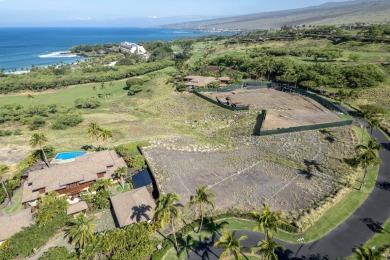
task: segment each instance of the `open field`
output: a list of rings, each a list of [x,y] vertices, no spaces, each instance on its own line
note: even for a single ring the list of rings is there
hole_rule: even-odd
[[[55,130],[51,128],[52,122],[48,121],[44,127],[36,131],[30,131],[22,122],[1,125],[3,130],[22,130],[22,135],[0,137],[0,160],[4,163],[11,166],[15,165],[32,151],[29,141],[33,132],[44,132],[48,139],[47,145],[51,145],[58,151],[80,150],[83,145],[94,145],[113,146],[124,143],[137,141],[170,138],[185,135],[190,136],[203,140],[215,134],[218,130],[229,126],[228,122],[234,118],[235,114],[201,99],[189,93],[177,93],[172,86],[165,84],[167,75],[172,69],[166,69],[151,75],[153,79],[143,86],[143,91],[133,96],[128,96],[124,81],[114,82],[114,87],[107,91],[112,94],[106,99],[100,97],[101,106],[95,109],[79,109],[84,121],[77,126],[63,130]],[[91,85],[80,85],[50,93],[36,93],[33,100],[28,100],[26,95],[8,95],[0,97],[1,104],[20,104],[26,107],[43,104],[52,104],[63,105],[67,107],[73,107],[75,98],[84,97],[91,97],[96,95]],[[113,140],[104,143],[89,139],[87,135],[88,126],[90,122],[96,122],[112,131],[114,135]],[[98,93],[102,92],[98,89]]]
[[[187,202],[198,186],[208,185],[217,196],[216,203],[218,209],[236,208],[248,210],[261,207],[262,202],[268,202],[273,209],[292,211],[307,208],[337,187],[340,181],[346,181],[352,173],[349,168],[340,158],[350,158],[354,153],[353,148],[357,143],[357,138],[350,127],[332,129],[332,133],[322,133],[318,131],[312,131],[265,137],[248,137],[240,143],[233,149],[221,150],[206,146],[197,146],[186,140],[177,139],[158,142],[144,149],[144,154],[148,160],[160,187],[163,192],[176,192],[180,194],[183,203]]]
[[[269,88],[262,88],[260,89],[240,89],[230,92],[225,92],[211,93],[210,96],[216,100],[227,100],[233,104],[238,104],[248,106],[252,109],[260,110],[265,109],[267,110],[267,116],[262,127],[263,130],[271,130],[281,128],[285,128],[334,122],[337,121],[341,121],[339,117],[312,99],[296,94],[284,92]]]

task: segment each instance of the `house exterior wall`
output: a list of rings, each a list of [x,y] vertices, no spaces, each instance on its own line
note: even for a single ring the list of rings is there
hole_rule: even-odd
[[[82,190],[89,187],[93,184],[95,183],[95,181],[91,181],[86,183],[80,184],[76,187],[72,188],[67,188],[59,190],[56,191],[61,195],[66,194],[73,194],[78,193]]]

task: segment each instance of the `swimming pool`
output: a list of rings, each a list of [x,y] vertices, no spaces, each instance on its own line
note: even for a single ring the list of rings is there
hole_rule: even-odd
[[[83,151],[77,152],[77,151],[75,152],[66,152],[58,153],[55,158],[55,160],[66,160],[73,159],[79,156],[86,154],[86,152],[81,152]]]

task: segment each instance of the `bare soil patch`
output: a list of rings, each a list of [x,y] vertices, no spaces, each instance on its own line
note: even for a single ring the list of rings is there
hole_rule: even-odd
[[[332,191],[352,173],[344,162],[339,158],[347,158],[353,154],[353,146],[356,141],[349,127],[334,129],[331,135],[338,140],[344,137],[346,143],[328,142],[327,135],[317,131],[311,131],[266,137],[249,137],[243,138],[237,148],[225,150],[208,146],[199,146],[186,140],[177,139],[157,142],[143,150],[153,171],[161,191],[166,193],[177,192],[181,197],[182,203],[186,204],[198,186],[210,186],[212,191],[216,196],[216,203],[217,209],[235,208],[249,210],[260,207],[263,202],[269,203],[272,208],[287,211],[306,209]]]
[[[248,105],[252,109],[262,110],[263,109],[267,110],[267,116],[262,127],[263,130],[269,130],[317,124],[329,123],[342,120],[338,116],[333,113],[317,102],[307,97],[297,94],[284,92],[269,88],[270,89],[264,88],[260,89],[239,89],[231,92],[221,93],[210,93],[209,95],[214,99],[227,100],[233,104]]]

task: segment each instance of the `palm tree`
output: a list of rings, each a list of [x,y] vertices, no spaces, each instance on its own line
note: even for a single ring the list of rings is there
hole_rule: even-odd
[[[206,186],[201,186],[203,187],[198,187],[196,190],[196,194],[190,197],[190,201],[186,206],[187,209],[192,206],[199,206],[199,211],[201,222],[197,233],[199,233],[200,232],[202,228],[205,211],[205,207],[210,206],[214,209],[215,208],[215,204],[212,200],[215,198],[215,194],[212,193],[208,191],[208,187]]]
[[[35,97],[33,95],[29,94],[27,95],[27,99],[32,101],[33,105],[34,103],[34,99]]]
[[[353,90],[352,91],[346,92],[344,99],[346,103],[347,102],[348,102],[358,98],[359,96],[357,91]]]
[[[367,143],[365,146],[365,144],[361,144],[355,147],[357,148],[354,148],[358,151],[364,150],[363,151],[367,150],[371,150],[378,151],[382,150],[383,148],[382,144],[378,143],[375,138],[370,138]]]
[[[5,181],[4,179],[3,181],[3,176],[9,171],[9,167],[6,165],[0,165],[0,181],[5,192],[7,197],[8,198],[10,202],[12,202],[11,198],[6,188],[4,183]]]
[[[89,138],[96,138],[97,142],[100,136],[101,136],[102,128],[101,126],[94,122],[91,122],[87,131]]]
[[[373,251],[375,250],[368,247],[358,247],[360,248],[356,248],[353,250],[355,254],[359,260],[377,260],[384,259],[384,257],[382,253],[378,250],[379,251]]]
[[[378,129],[380,126],[382,120],[378,117],[371,117],[368,121],[368,122],[370,126],[370,135],[374,134],[373,133],[373,129]]]
[[[49,191],[47,195],[41,198],[40,199],[40,206],[38,210],[34,213],[34,217],[37,223],[41,226],[43,226],[62,213],[65,213],[69,205],[69,203],[67,202],[65,197],[60,197],[58,193],[54,191]]]
[[[239,243],[244,240],[248,237],[244,235],[236,239],[235,237],[236,231],[231,231],[233,232],[225,232],[220,238],[213,246],[225,248],[225,251],[220,255],[219,259],[222,259],[229,256],[233,254],[233,255],[236,260],[241,259],[242,254],[241,251],[242,247]]]
[[[31,138],[29,143],[32,148],[34,148],[38,146],[42,153],[44,157],[45,162],[49,168],[50,166],[43,148],[43,146],[48,140],[46,136],[42,133],[34,133]]]
[[[111,131],[107,129],[102,129],[101,132],[101,137],[103,142],[109,141],[108,140],[113,138],[113,134],[112,131]]]
[[[94,232],[95,228],[95,224],[94,223],[95,217],[88,217],[84,214],[80,214],[74,219],[73,219],[68,223],[68,227],[66,229],[66,234],[65,236],[70,239],[71,243],[76,246],[80,249],[83,249],[89,244],[95,240]]]
[[[360,185],[359,189],[360,191],[365,181],[366,175],[368,170],[368,166],[374,165],[378,165],[380,163],[380,159],[377,153],[377,151],[368,147],[364,149],[362,149],[362,145],[360,145],[356,147],[357,155],[355,158],[357,165],[361,165],[364,169],[364,174],[363,179]]]
[[[111,81],[109,84],[109,88],[112,90],[110,91],[113,91],[114,85],[115,84]],[[111,94],[112,92],[109,93]]]
[[[176,250],[178,250],[178,245],[175,232],[174,225],[174,219],[179,217],[181,216],[181,212],[179,208],[178,207],[178,203],[180,202],[180,198],[178,194],[173,192],[171,193],[166,194],[168,195],[163,194],[162,193],[156,203],[157,204],[155,210],[155,217],[156,221],[160,226],[164,226],[167,222],[170,222],[174,238],[175,246]]]
[[[276,212],[272,212],[267,204],[264,203],[263,206],[262,210],[260,212],[256,211],[251,212],[254,218],[255,218],[257,222],[257,226],[255,226],[254,231],[261,231],[265,232],[266,237],[270,236],[270,231],[272,230],[276,232],[282,221],[281,213],[277,211]]]
[[[92,88],[94,92],[95,92],[97,97],[98,97],[97,89],[96,85],[93,85]]]
[[[378,110],[371,108],[373,107],[364,107],[362,108],[361,109],[361,116],[364,120],[363,125],[364,130],[366,127],[366,121],[371,122],[369,121],[373,121],[374,124],[377,123],[379,124],[381,122],[374,122],[379,119],[382,114],[381,111],[376,111]],[[362,136],[362,144],[364,140],[363,141],[364,134]],[[362,132],[364,133],[364,131]]]
[[[117,168],[114,172],[115,176],[120,179],[121,179],[121,184],[123,190],[124,187],[124,178],[127,174],[127,168],[125,167],[121,167]]]
[[[266,260],[277,260],[278,258],[279,257],[275,254],[275,250],[277,249],[281,249],[284,250],[285,248],[281,245],[277,244],[273,239],[272,235],[267,235],[264,240],[261,240],[258,244],[258,246],[254,247],[251,249],[251,253],[255,253],[260,252],[260,255]]]
[[[105,85],[105,82],[102,82],[101,85],[100,90],[102,90],[103,91],[105,95],[105,100],[107,97],[107,89]]]
[[[101,190],[108,191],[109,187],[113,186],[112,185],[112,179],[99,179],[92,186],[91,184],[91,189],[94,190],[99,191]]]

